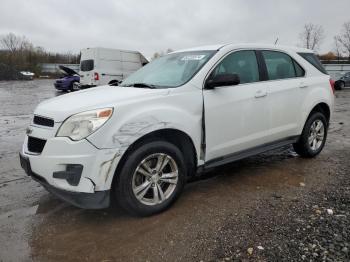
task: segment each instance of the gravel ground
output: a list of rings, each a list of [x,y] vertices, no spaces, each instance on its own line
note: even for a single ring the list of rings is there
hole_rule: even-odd
[[[337,180],[330,182],[325,189],[312,188],[298,192],[292,197],[286,197],[282,194],[272,194],[270,199],[265,199],[259,202],[255,211],[245,217],[240,217],[236,219],[228,219],[227,223],[218,233],[217,239],[218,245],[214,252],[214,257],[223,258],[223,260],[233,260],[248,259],[260,261],[350,261],[350,229],[349,225],[350,213],[350,189],[349,176],[350,164],[345,162],[348,158],[343,158],[345,166],[334,172],[330,171],[330,175],[337,175]]]
[[[147,218],[135,218],[118,209],[109,209],[97,211],[81,210],[59,200],[48,193],[38,184],[25,175],[18,163],[18,152],[22,144],[25,130],[34,108],[41,100],[61,94],[55,92],[51,79],[26,82],[0,82],[0,261],[192,261],[350,261],[350,221],[350,90],[346,89],[336,93],[336,108],[331,123],[327,143],[322,153],[314,159],[303,159],[297,156],[289,146],[234,163],[218,169],[187,185],[183,194],[171,209],[161,214]]]

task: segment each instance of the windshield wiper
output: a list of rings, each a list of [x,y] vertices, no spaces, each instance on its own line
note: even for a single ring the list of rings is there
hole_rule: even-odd
[[[130,87],[143,88],[147,88],[154,89],[158,86],[154,85],[145,83],[132,83],[134,84],[125,85],[125,87]]]

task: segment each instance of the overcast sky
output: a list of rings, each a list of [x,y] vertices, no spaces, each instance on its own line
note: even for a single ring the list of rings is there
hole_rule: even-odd
[[[350,20],[350,0],[253,0],[217,0],[213,1],[187,0],[168,1],[164,0],[109,0],[97,0],[93,1],[83,0],[1,0],[0,11],[0,35],[11,32],[21,35],[25,35],[35,46],[43,46],[46,50],[64,52],[68,51],[77,52],[84,47],[105,47],[136,50],[140,51],[150,58],[154,52],[171,48],[175,50],[194,46],[210,44],[234,42],[250,42],[273,43],[278,36],[280,44],[297,45],[299,41],[298,36],[305,23],[319,24],[323,26],[326,37],[321,47],[321,53],[333,49],[333,36],[339,32],[343,23]]]

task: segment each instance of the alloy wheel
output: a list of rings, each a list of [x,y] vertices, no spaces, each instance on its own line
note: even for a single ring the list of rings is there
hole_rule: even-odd
[[[176,188],[178,181],[178,167],[174,159],[170,155],[162,153],[157,153],[148,156],[141,161],[135,170],[132,180],[132,189],[135,196],[140,203],[147,205],[155,205],[163,203],[166,200],[173,194]]]
[[[311,149],[311,150],[316,151],[320,148],[323,142],[325,133],[325,128],[323,122],[320,120],[315,120],[311,125],[309,133],[308,142]]]

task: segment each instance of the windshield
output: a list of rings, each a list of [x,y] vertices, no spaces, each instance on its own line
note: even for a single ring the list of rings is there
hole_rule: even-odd
[[[121,86],[150,87],[155,88],[177,87],[184,84],[190,80],[212,56],[217,51],[191,51],[189,52],[184,52],[171,54],[158,58],[137,71],[124,80],[120,85]]]

